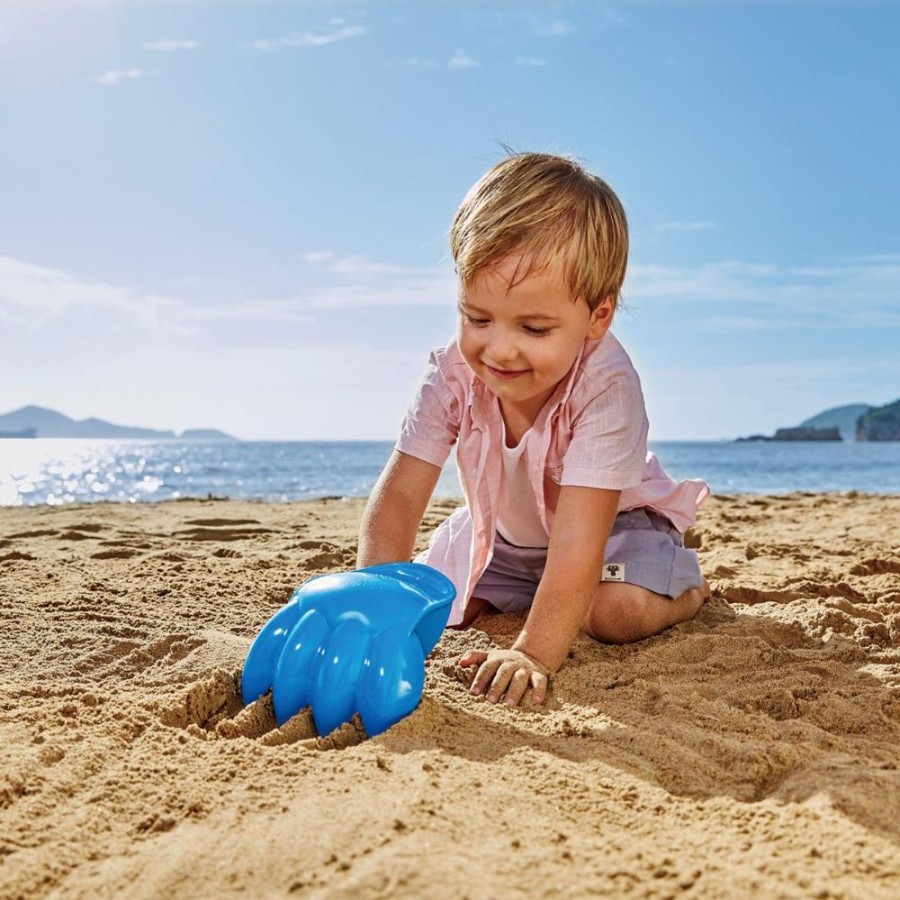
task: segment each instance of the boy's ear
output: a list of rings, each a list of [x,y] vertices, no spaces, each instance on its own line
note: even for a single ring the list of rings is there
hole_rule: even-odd
[[[611,325],[615,308],[614,298],[610,296],[603,299],[595,308],[591,313],[588,334],[588,339],[594,340],[598,340],[606,334]]]

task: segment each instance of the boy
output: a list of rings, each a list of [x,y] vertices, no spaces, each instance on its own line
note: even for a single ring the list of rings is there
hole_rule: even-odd
[[[639,379],[625,351],[609,331],[625,275],[628,241],[625,211],[608,185],[573,161],[546,154],[515,154],[493,167],[468,191],[452,223],[451,246],[459,282],[459,325],[455,341],[433,353],[395,449],[370,498],[361,523],[358,566],[409,559],[424,512],[452,445],[457,444],[457,460],[466,503],[437,529],[426,552],[417,559],[443,571],[458,587],[450,624],[466,628],[485,609],[530,612],[511,650],[472,651],[460,660],[461,666],[478,666],[471,693],[517,706],[530,686],[533,704],[543,703],[551,676],[561,666],[580,629],[602,642],[637,641],[696,615],[707,591],[694,552],[684,549],[682,536],[710,491],[701,481],[674,483],[646,449],[647,421]]]

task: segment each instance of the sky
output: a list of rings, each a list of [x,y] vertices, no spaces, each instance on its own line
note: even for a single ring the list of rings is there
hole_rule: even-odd
[[[165,429],[216,427],[245,439],[394,439],[431,348],[444,345],[454,333],[456,290],[446,239],[451,218],[469,186],[509,148],[570,154],[612,184],[626,206],[631,230],[630,266],[614,330],[641,374],[654,440],[717,440],[793,425],[829,407],[861,402],[879,405],[900,398],[900,2],[856,0],[591,0],[405,0],[0,0],[0,414],[33,403],[72,415]]]

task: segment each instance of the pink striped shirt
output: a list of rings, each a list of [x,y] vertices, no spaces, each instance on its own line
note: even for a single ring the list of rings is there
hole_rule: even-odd
[[[647,451],[648,422],[639,378],[625,350],[610,332],[599,341],[587,341],[568,376],[559,384],[525,437],[530,477],[542,522],[549,535],[561,486],[569,485],[620,490],[619,512],[646,506],[667,517],[682,533],[695,522],[697,511],[710,494],[709,486],[697,479],[676,483],[663,470],[655,455]],[[416,559],[436,567],[451,579],[458,590],[448,624],[459,624],[473,589],[490,562],[495,536],[502,466],[502,421],[498,399],[468,367],[454,340],[445,348],[434,351],[403,423],[396,450],[442,467],[457,443],[457,465],[466,503],[437,528],[427,550]]]

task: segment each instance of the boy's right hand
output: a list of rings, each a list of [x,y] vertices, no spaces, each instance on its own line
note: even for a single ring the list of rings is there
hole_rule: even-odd
[[[479,666],[470,689],[471,695],[485,694],[488,702],[495,703],[503,699],[507,705],[518,706],[528,688],[532,687],[532,705],[539,705],[545,702],[551,671],[536,660],[519,650],[495,650],[488,651],[471,651],[458,661],[462,667]]]

